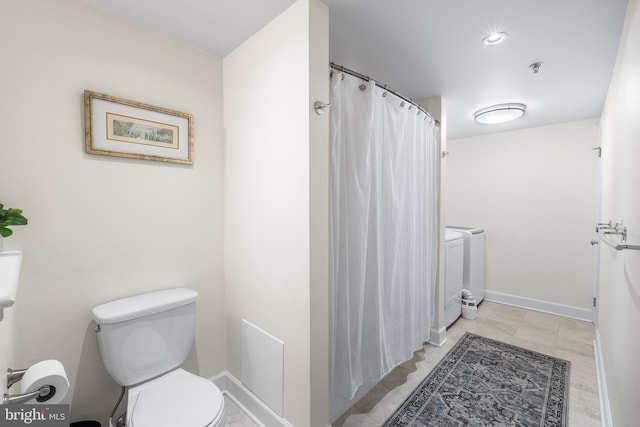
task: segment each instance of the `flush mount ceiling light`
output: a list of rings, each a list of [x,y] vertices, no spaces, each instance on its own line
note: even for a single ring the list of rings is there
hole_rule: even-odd
[[[490,46],[498,44],[502,42],[506,39],[507,35],[507,33],[503,32],[496,32],[491,34],[490,34],[483,38],[482,40],[482,44],[486,46]]]
[[[498,124],[503,123],[517,119],[523,116],[526,110],[526,106],[524,104],[516,103],[508,103],[504,104],[495,105],[478,110],[474,114],[475,121],[482,124]]]

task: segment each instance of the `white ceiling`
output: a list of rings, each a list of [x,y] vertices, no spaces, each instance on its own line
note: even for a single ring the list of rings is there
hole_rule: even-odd
[[[600,116],[614,63],[628,0],[323,0],[330,7],[330,60],[378,80],[414,100],[443,96],[447,103],[449,137],[454,138],[596,117]],[[84,0],[92,5],[220,56],[226,55],[295,1],[287,0]],[[473,120],[473,112],[485,106],[505,102],[525,103],[528,107],[527,114],[517,121],[500,125],[478,125]],[[504,43],[491,47],[481,46],[481,38],[493,31],[505,31],[509,36]],[[544,62],[539,74],[533,74],[528,65],[538,61]]]
[[[88,4],[157,32],[165,34],[171,37],[219,56],[224,57],[295,2],[295,0],[83,0]]]

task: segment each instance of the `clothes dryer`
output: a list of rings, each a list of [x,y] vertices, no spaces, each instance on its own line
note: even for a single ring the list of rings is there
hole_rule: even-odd
[[[458,226],[447,226],[445,229],[461,233],[464,237],[464,256],[463,279],[463,287],[471,292],[477,303],[479,303],[484,299],[486,286],[485,285],[485,258],[486,236],[485,230],[481,228]]]
[[[445,283],[444,290],[445,294],[444,309],[444,320],[447,327],[451,325],[462,313],[461,297],[463,286],[463,269],[464,247],[464,238],[463,234],[455,231],[445,230]]]

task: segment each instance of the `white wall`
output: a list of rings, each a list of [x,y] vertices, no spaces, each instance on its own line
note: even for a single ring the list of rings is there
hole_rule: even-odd
[[[197,346],[186,367],[204,376],[223,371],[226,365],[223,266],[223,222],[222,67],[221,60],[108,15],[75,0],[3,0],[0,5],[0,36],[3,59],[0,69],[0,113],[4,130],[0,143],[0,203],[24,209],[30,225],[16,229],[14,236],[5,241],[5,248],[24,250],[22,277],[15,307],[6,312],[14,318],[0,322],[0,335],[15,335],[14,348],[1,356],[17,367],[25,367],[47,358],[59,359],[65,366],[73,386],[65,402],[72,404],[72,419],[99,419],[103,424],[119,393],[103,368],[91,322],[91,307],[121,297],[165,287],[190,286],[199,292]],[[92,90],[194,114],[195,152],[192,166],[84,154],[83,89]]]
[[[312,280],[311,273],[322,270],[322,244],[326,248],[327,232],[322,243],[311,239],[311,221],[325,228],[328,217],[328,179],[323,182],[328,167],[328,131],[328,120],[311,112],[310,87],[315,95],[328,93],[328,73],[323,75],[310,71],[310,64],[328,64],[328,26],[312,26],[313,33],[310,37],[310,22],[317,13],[321,22],[326,22],[328,10],[316,0],[300,0],[224,59],[225,177],[225,272],[228,320],[228,368],[233,375],[240,379],[240,323],[243,318],[284,342],[284,418],[297,427],[310,426],[311,400],[311,327],[322,329],[322,316],[328,324],[327,291],[323,302],[318,300],[313,323],[311,317],[311,283],[327,288],[326,282]],[[324,125],[314,129],[320,136],[311,132],[312,120],[323,120]],[[314,360],[321,370],[326,370],[328,354],[325,350],[324,361]],[[326,331],[314,338],[314,344],[328,341]],[[311,218],[310,205],[326,215]],[[322,144],[325,148],[310,145],[310,141]],[[328,271],[325,253],[324,276]],[[326,400],[312,405],[326,406]],[[314,396],[322,395],[316,390]]]
[[[640,246],[640,199],[638,191],[640,178],[640,0],[630,0],[616,63],[602,118],[603,166],[602,210],[601,217],[603,221],[624,219],[629,231],[628,243]],[[640,251],[617,252],[600,244],[601,258],[599,330],[613,425],[618,426],[637,425],[640,418],[640,407],[637,400],[640,395],[640,367],[638,360],[640,349]]]
[[[597,156],[591,148],[599,146],[597,120],[593,119],[448,141],[448,151],[452,154],[447,158],[446,201],[445,219],[447,224],[480,227],[487,231],[486,284],[488,290],[504,294],[590,310],[593,296],[593,257],[590,243],[595,219],[596,171]]]

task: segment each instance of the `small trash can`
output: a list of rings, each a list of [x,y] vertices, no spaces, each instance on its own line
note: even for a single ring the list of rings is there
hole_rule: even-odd
[[[462,299],[462,316],[464,319],[473,320],[476,318],[477,310],[477,305],[475,299]]]

